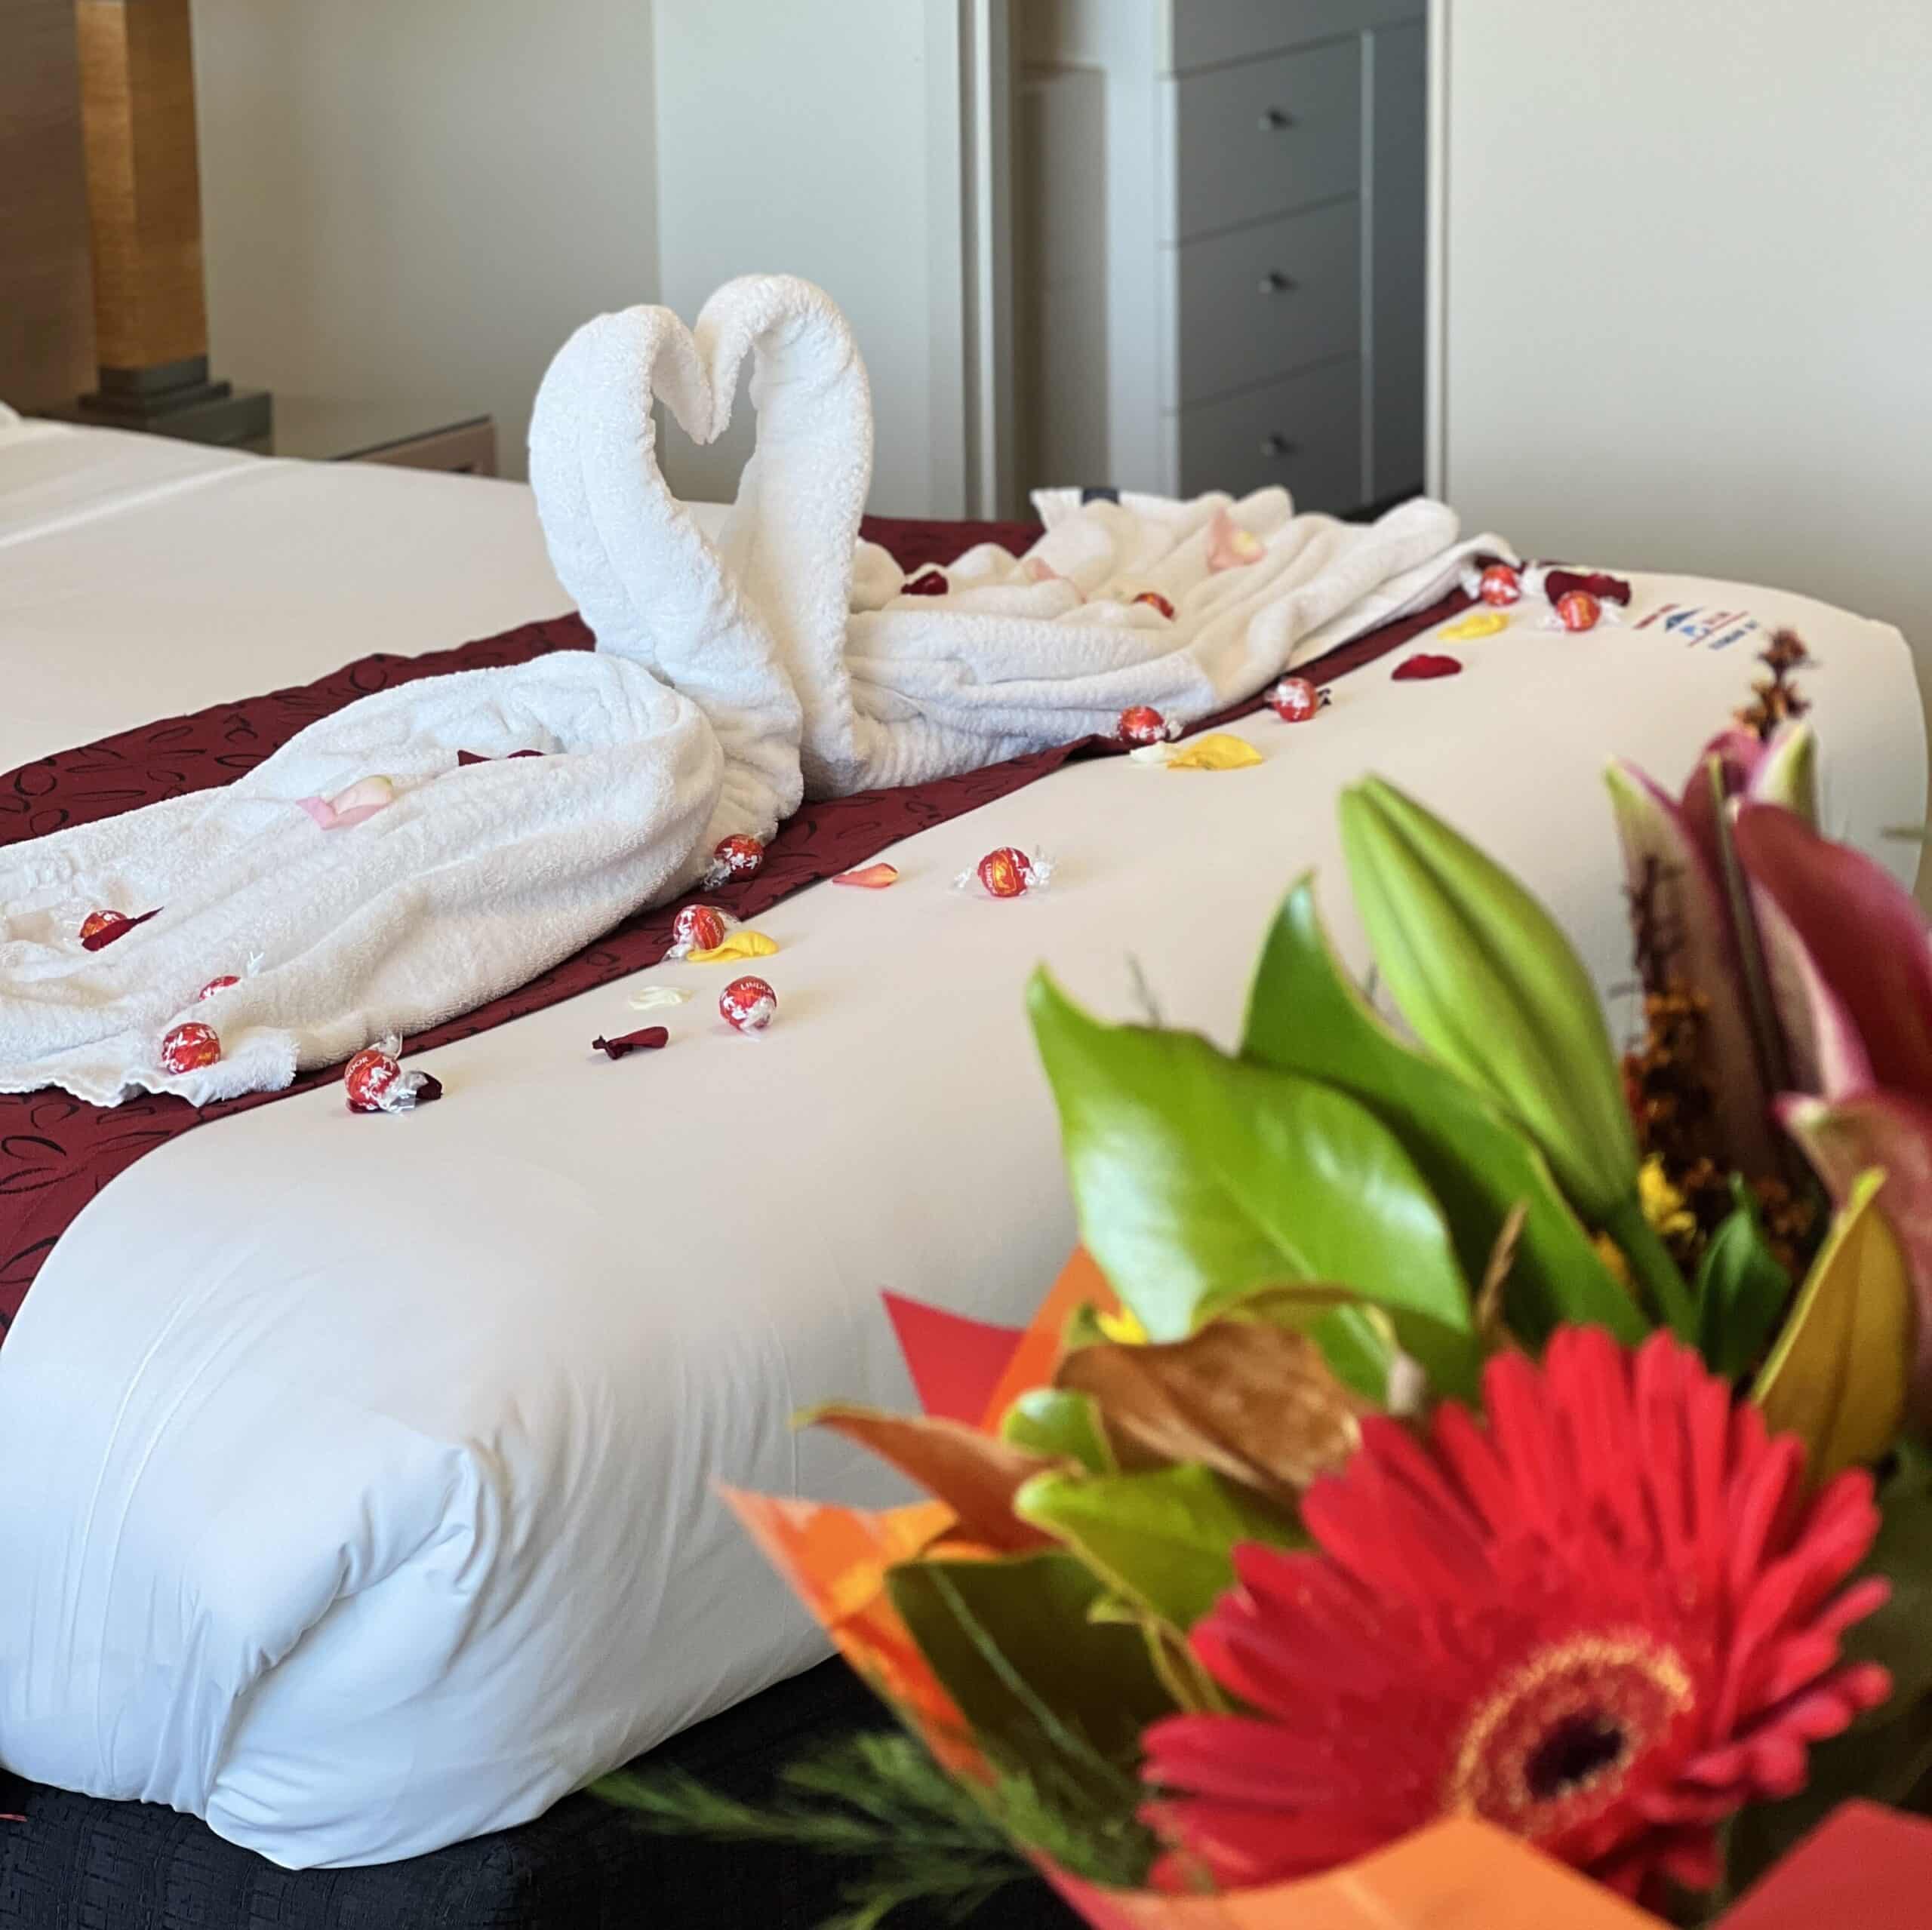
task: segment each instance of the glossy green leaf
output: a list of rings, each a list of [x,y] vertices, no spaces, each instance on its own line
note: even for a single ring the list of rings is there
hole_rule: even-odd
[[[1324,1281],[1347,1286],[1388,1312],[1402,1345],[1444,1392],[1469,1393],[1478,1368],[1467,1289],[1440,1212],[1422,1176],[1393,1135],[1355,1100],[1314,1081],[1272,1073],[1229,1058],[1195,1034],[1100,1025],[1072,1005],[1043,973],[1035,976],[1029,998],[1037,1040],[1057,1100],[1082,1241],[1153,1339],[1177,1339],[1191,1331],[1205,1299],[1276,1282]]]
[[[1883,1176],[1869,1172],[1859,1179],[1836,1218],[1789,1318],[1752,1393],[1774,1430],[1796,1433],[1804,1440],[1813,1478],[1821,1480],[1848,1466],[1875,1461],[1892,1446],[1904,1417],[1915,1319],[1910,1283],[1897,1237],[1875,1204]]]
[[[1700,1351],[1713,1372],[1735,1380],[1756,1364],[1792,1292],[1792,1280],[1770,1249],[1752,1194],[1744,1185],[1734,1179],[1734,1209],[1713,1234],[1699,1272],[1696,1289],[1699,1304]]]
[[[1371,779],[1344,791],[1340,807],[1343,848],[1358,907],[1382,976],[1426,1049],[1518,1123],[1541,1150],[1567,1196],[1592,1224],[1601,1225],[1635,1191],[1638,1156],[1619,1071],[1595,989],[1577,954],[1552,917],[1518,880],[1421,804],[1382,780]]]
[[[1461,1077],[1404,1045],[1378,1017],[1337,961],[1320,919],[1312,879],[1304,877],[1291,892],[1269,933],[1251,994],[1241,1053],[1251,1063],[1318,1080],[1361,1101],[1396,1136],[1429,1185],[1448,1226],[1466,1278],[1479,1278],[1509,1211],[1520,1202],[1526,1209],[1503,1302],[1509,1327],[1527,1341],[1539,1345],[1559,1323],[1598,1324],[1635,1343],[1650,1325],[1627,1290],[1607,1271],[1532,1142]]]
[[[1030,1454],[1048,1458],[1074,1461],[1094,1474],[1111,1473],[1115,1465],[1093,1399],[1083,1393],[1057,1388],[1035,1388],[1020,1394],[1002,1418],[999,1431],[1005,1442]]]
[[[1152,1666],[1140,1627],[1093,1618],[1106,1590],[1086,1566],[1071,1554],[1057,1550],[1000,1561],[918,1560],[888,1570],[885,1584],[894,1607],[977,1736],[997,1759],[1038,1766],[1099,1797],[1118,1793],[1115,1778],[1137,1760],[1142,1729],[1176,1707]]]
[[[1291,1547],[1303,1539],[1290,1517],[1245,1494],[1205,1467],[1192,1464],[1149,1472],[1084,1479],[1051,1474],[1035,1477],[1016,1496],[1015,1511],[1036,1526],[1063,1541],[1106,1584],[1177,1631],[1186,1632],[1235,1581],[1230,1553],[1237,1543],[1254,1541]]]

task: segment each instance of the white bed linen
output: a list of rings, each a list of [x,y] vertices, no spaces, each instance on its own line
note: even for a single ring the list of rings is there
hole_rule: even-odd
[[[1051,1111],[1021,1009],[1026,973],[1045,958],[1077,997],[1124,1013],[1131,954],[1173,1022],[1229,1038],[1260,933],[1287,881],[1314,865],[1340,942],[1361,957],[1333,828],[1336,788],[1373,769],[1443,808],[1544,893],[1607,986],[1626,976],[1616,855],[1597,770],[1617,751],[1672,779],[1745,691],[1750,657],[1628,628],[1573,641],[1518,622],[1505,636],[1454,646],[1469,668],[1453,681],[1393,684],[1388,661],[1345,681],[1316,724],[1243,724],[1265,765],[1214,779],[1112,761],[1077,767],[888,852],[903,881],[881,894],[814,887],[758,921],[784,948],[762,967],[781,1003],[768,1035],[732,1036],[714,1012],[727,968],[662,966],[638,980],[692,986],[666,1052],[614,1065],[589,1053],[590,1037],[638,1023],[618,985],[423,1057],[448,1097],[416,1117],[352,1118],[331,1089],[297,1097],[173,1141],[111,1185],[51,1257],[0,1360],[0,1761],[44,1781],[203,1812],[221,1833],[292,1866],[383,1861],[531,1816],[589,1774],[815,1659],[822,1645],[712,1497],[714,1481],[859,1499],[892,1492],[853,1449],[785,1426],[794,1406],[838,1393],[897,1403],[909,1394],[876,1296],[886,1285],[995,1320],[1026,1317],[1072,1240]],[[0,722],[0,765],[192,702],[326,670],[365,648],[427,648],[549,609],[528,497],[505,487],[251,464],[205,500],[255,518],[269,555],[235,554],[221,521],[187,515],[183,490],[26,544],[33,654],[21,658],[13,571],[0,578],[0,647],[16,686],[55,650],[74,659],[57,730]],[[1925,755],[1909,656],[1895,632],[1794,597],[1680,578],[1637,578],[1636,615],[1666,597],[1798,623],[1813,646],[1829,828],[1866,841],[1921,810]],[[380,554],[380,589],[274,546],[269,490],[352,520],[380,478],[380,519],[411,526]],[[195,697],[146,665],[184,604],[220,604],[217,567],[279,666],[269,678],[189,666],[192,633],[171,632]],[[1057,865],[1049,893],[1004,904],[952,893],[953,875],[1003,842],[1044,844]],[[168,614],[114,570],[165,520],[177,558]],[[354,625],[290,610],[298,582],[358,607]]]

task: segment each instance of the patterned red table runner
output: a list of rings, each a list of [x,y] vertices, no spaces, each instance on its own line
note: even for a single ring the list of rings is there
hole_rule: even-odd
[[[311,723],[371,693],[451,672],[518,664],[554,650],[590,647],[590,635],[575,615],[526,625],[497,636],[416,658],[377,653],[314,682],[164,721],[35,761],[0,778],[0,846],[235,781]],[[336,1079],[333,1068],[301,1076],[291,1087],[197,1108],[176,1096],[143,1095],[111,1109],[91,1105],[57,1090],[0,1096],[0,1341],[54,1243],[92,1197],[141,1155],[197,1125]],[[756,876],[704,894],[743,918],[761,914],[801,887],[860,865],[891,844],[1010,794],[1076,758],[1118,752],[1111,740],[1088,739],[946,779],[808,804],[781,828]],[[520,989],[407,1041],[412,1053],[467,1037],[657,963],[669,946],[674,906],[640,913]],[[864,534],[890,549],[906,570],[947,561],[983,540],[1023,549],[1038,533],[1028,525],[868,520]],[[1306,666],[1307,675],[1328,681],[1379,657],[1466,604],[1459,592],[1428,610],[1370,633]],[[1260,708],[1258,696],[1216,722]]]

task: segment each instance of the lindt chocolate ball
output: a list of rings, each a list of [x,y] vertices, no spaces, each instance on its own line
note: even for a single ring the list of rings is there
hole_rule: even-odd
[[[734,921],[716,906],[693,903],[682,907],[674,918],[673,936],[675,945],[684,952],[713,949],[721,944]]]
[[[1269,691],[1267,702],[1283,722],[1298,723],[1312,720],[1327,701],[1327,693],[1305,678],[1289,675],[1279,680]]]
[[[352,1112],[368,1113],[385,1110],[384,1099],[401,1075],[401,1065],[393,1055],[380,1046],[371,1046],[356,1053],[347,1063],[344,1075],[346,1103]]]
[[[1568,592],[1558,599],[1555,609],[1558,621],[1565,630],[1576,633],[1586,632],[1597,626],[1602,616],[1602,605],[1597,597],[1589,592],[1579,590]]]
[[[746,834],[736,834],[721,839],[714,848],[713,874],[725,878],[744,878],[755,874],[763,865],[765,847],[759,840]]]
[[[1149,589],[1139,593],[1131,600],[1134,605],[1143,605],[1153,608],[1164,619],[1172,622],[1175,616],[1175,607],[1169,600],[1160,592]]]
[[[1025,893],[1032,880],[1032,866],[1027,854],[1017,847],[1000,847],[983,856],[976,868],[979,880],[989,895],[997,899],[1014,898]]]
[[[240,979],[237,975],[226,974],[217,976],[208,982],[197,994],[197,1002],[206,1000],[224,990],[240,983]]]
[[[78,936],[83,942],[96,938],[104,933],[129,923],[126,914],[118,910],[103,908],[91,911],[82,923]]]
[[[774,989],[761,978],[749,975],[731,981],[719,997],[719,1013],[734,1029],[745,1034],[761,1031],[769,1025],[776,1013],[777,1002]]]
[[[211,1026],[196,1022],[189,1022],[174,1028],[162,1040],[159,1054],[162,1068],[167,1073],[177,1075],[215,1065],[223,1056],[219,1036]]]
[[[1495,607],[1509,607],[1520,601],[1522,593],[1520,572],[1510,565],[1499,563],[1489,565],[1481,572],[1477,592],[1483,602]]]
[[[1116,736],[1123,742],[1136,745],[1145,745],[1167,742],[1174,733],[1165,718],[1158,709],[1149,705],[1133,705],[1121,711],[1116,727]]]

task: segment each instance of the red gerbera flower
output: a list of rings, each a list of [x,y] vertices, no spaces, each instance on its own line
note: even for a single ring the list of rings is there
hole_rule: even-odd
[[[1540,1369],[1519,1354],[1492,1360],[1484,1381],[1487,1427],[1458,1405],[1441,1406],[1425,1439],[1388,1420],[1370,1420],[1349,1466],[1309,1492],[1303,1515],[1319,1554],[1243,1547],[1235,1558],[1240,1582],[1195,1629],[1192,1646],[1212,1675],[1256,1713],[1171,1717],[1148,1731],[1146,1775],[1167,1793],[1147,1813],[1178,1849],[1162,1874],[1178,1884],[1201,1868],[1226,1888],[1291,1879],[1341,1864],[1447,1814],[1477,1814],[1630,1895],[1651,1891],[1660,1876],[1704,1889],[1718,1876],[1715,1824],[1748,1801],[1790,1795],[1804,1783],[1807,1747],[1885,1699],[1890,1681],[1876,1664],[1839,1666],[1841,1634],[1885,1600],[1888,1584],[1875,1578],[1840,1588],[1869,1549],[1878,1524],[1869,1474],[1854,1469],[1810,1492],[1795,1437],[1770,1437],[1761,1415],[1665,1334],[1628,1353],[1599,1329],[1567,1329],[1552,1337]]]

